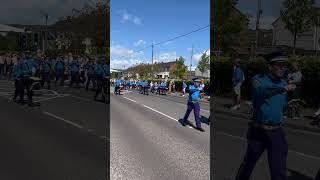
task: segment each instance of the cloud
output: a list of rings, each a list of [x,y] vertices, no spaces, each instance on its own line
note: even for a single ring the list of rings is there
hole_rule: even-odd
[[[137,64],[139,64],[143,62],[141,59],[111,59],[110,66],[111,68],[116,69],[123,69],[123,68],[127,69],[127,68]]]
[[[199,62],[199,60],[200,60],[203,53],[205,53],[205,49],[202,53],[198,53],[193,55],[193,59],[195,62]],[[206,56],[207,54],[210,58],[210,49],[208,49],[206,53]]]
[[[160,55],[158,57],[154,59],[154,62],[159,62],[157,63],[162,62],[170,62],[176,60],[177,57],[178,59],[177,54],[176,52],[166,52],[164,53],[160,53]]]
[[[134,43],[134,45],[135,47],[142,46],[146,45],[146,42],[143,40],[138,40],[138,41]]]
[[[142,21],[140,17],[134,15],[129,13],[125,10],[120,10],[119,12],[118,10],[118,15],[119,13],[122,17],[121,21],[122,23],[131,22],[135,24],[136,25],[141,25],[142,23]]]
[[[133,50],[125,47],[116,43],[117,42],[112,41],[110,49],[111,57],[111,59],[110,64],[111,68],[120,69],[127,68],[140,63],[145,62],[143,58],[144,54],[141,50],[141,52],[136,52]]]
[[[142,51],[138,52],[136,52],[133,50],[127,48],[120,45],[113,45],[110,47],[110,51],[111,57],[115,57],[119,56],[127,58],[128,58],[132,57],[131,58],[144,55],[144,53]]]

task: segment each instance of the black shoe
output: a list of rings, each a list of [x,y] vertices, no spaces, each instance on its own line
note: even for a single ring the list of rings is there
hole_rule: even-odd
[[[205,131],[204,129],[200,127],[196,127],[196,129],[202,132],[206,132]]]
[[[182,126],[186,126],[187,125],[191,123],[188,121],[183,121],[183,119],[179,119],[178,121]]]

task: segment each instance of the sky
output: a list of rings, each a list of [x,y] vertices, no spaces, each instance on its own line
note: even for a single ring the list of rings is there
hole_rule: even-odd
[[[261,0],[262,15],[260,19],[260,28],[267,29],[271,29],[272,27],[272,22],[273,22],[278,18],[280,14],[280,10],[282,6],[282,4],[284,0]],[[249,26],[251,29],[255,29],[256,18],[257,14],[258,0],[238,0],[237,8],[243,13],[245,14],[249,14],[253,17],[251,19],[250,17],[250,22]],[[320,0],[315,0],[317,6],[320,5]]]
[[[111,68],[121,69],[125,69],[140,63],[151,63],[152,52],[152,48],[147,48],[140,52],[135,52],[149,46],[153,43],[161,42],[192,31],[210,24],[210,0],[133,0],[111,0],[110,30],[111,44]],[[185,60],[185,65],[190,67],[191,54],[192,44],[194,47],[194,54],[192,64],[192,69],[195,68],[202,53],[208,50],[206,54],[209,54],[210,42],[210,27],[206,29],[196,32],[184,37],[154,47],[154,62],[164,62],[173,61],[181,55]]]
[[[102,0],[1,0],[0,13],[0,23],[3,24],[44,24],[45,22],[44,13],[49,13],[48,24],[51,24],[57,21],[59,17],[70,15],[72,14],[72,10],[73,8],[77,9],[81,9],[84,5],[86,3],[90,5]]]

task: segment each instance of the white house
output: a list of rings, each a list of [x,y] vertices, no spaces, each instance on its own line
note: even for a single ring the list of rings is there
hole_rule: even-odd
[[[296,49],[311,50],[319,50],[320,48],[320,27],[317,27],[313,26],[307,31],[298,35],[297,37],[296,44]],[[273,46],[285,46],[293,48],[293,44],[294,38],[291,32],[286,28],[285,24],[281,19],[279,16],[272,24],[273,26]]]
[[[210,69],[206,71],[203,73],[197,68],[195,70],[195,76],[198,77],[206,78],[210,78]]]

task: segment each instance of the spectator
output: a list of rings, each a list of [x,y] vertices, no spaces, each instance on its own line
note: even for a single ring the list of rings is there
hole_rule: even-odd
[[[237,57],[234,61],[234,69],[232,77],[233,89],[234,93],[233,102],[233,106],[231,108],[232,110],[236,110],[240,108],[241,98],[241,87],[244,80],[244,75],[243,71],[240,66],[240,59],[238,58]]]
[[[183,98],[185,95],[187,84],[186,86],[185,80],[183,80],[182,86],[183,96],[182,94]]]
[[[288,75],[288,83],[290,84],[294,84],[296,85],[296,89],[288,94],[289,98],[289,101],[294,100],[300,100],[301,82],[302,78],[302,74],[299,67],[298,62],[293,62],[292,65],[292,69],[290,73]],[[298,103],[294,103],[288,110],[289,110],[289,116],[295,118],[293,119],[298,119],[300,116],[300,110],[299,105],[296,104]]]

